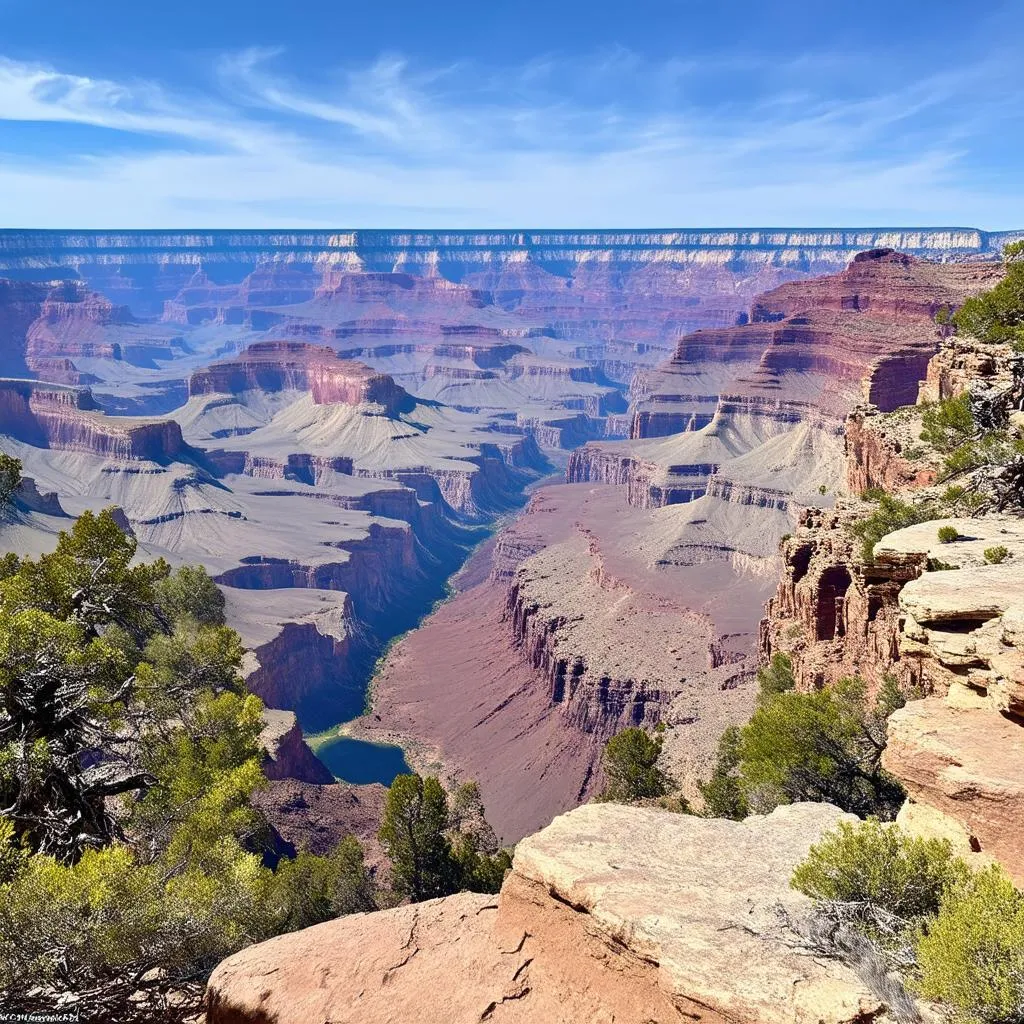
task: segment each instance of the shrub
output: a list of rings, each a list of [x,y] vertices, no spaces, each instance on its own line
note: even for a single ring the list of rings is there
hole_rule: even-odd
[[[815,900],[851,904],[867,904],[906,920],[937,914],[944,889],[952,882],[962,879],[967,866],[953,854],[948,840],[911,837],[896,826],[869,820],[855,825],[845,821],[811,848],[809,855],[795,870],[791,882],[792,886]]]
[[[1010,552],[1004,545],[997,545],[985,549],[983,553],[986,563],[993,564],[1000,564],[1009,556]]]
[[[872,562],[875,544],[888,534],[904,527],[927,521],[936,517],[933,508],[928,504],[916,505],[904,502],[883,492],[878,499],[877,507],[871,515],[852,524],[851,529],[854,535],[861,540],[861,557],[866,562]]]
[[[947,1003],[966,1021],[972,1024],[1016,1024],[1024,1019],[1024,894],[1018,891],[998,866],[965,877],[947,890],[937,917],[919,934],[917,954],[920,971],[919,991],[927,998]]]
[[[757,675],[759,686],[759,697],[764,699],[776,694],[795,689],[795,679],[792,668],[792,660],[789,655],[782,652],[777,652],[771,656],[769,664],[759,669]]]
[[[959,333],[973,336],[985,341],[996,343],[1009,343],[1018,349],[1024,346],[1024,243],[1016,242],[1004,248],[1005,276],[994,288],[966,300],[952,318]]]
[[[613,736],[606,744],[603,757],[603,764],[607,782],[602,797],[607,800],[622,802],[664,796],[668,791],[670,780],[656,765],[664,742],[660,735],[653,738],[641,728],[630,727]]]
[[[923,407],[922,418],[921,440],[942,452],[950,452],[969,439],[975,431],[975,423],[970,404],[970,396],[967,392],[955,398],[946,399]]]
[[[874,814],[887,819],[894,817],[904,797],[902,787],[879,766],[885,743],[885,725],[889,714],[899,703],[898,690],[886,686],[876,702],[869,703],[863,681],[848,678],[829,688],[811,693],[789,691],[775,694],[761,701],[749,723],[741,729],[738,753],[738,783],[750,808],[762,812],[784,803],[803,801],[825,801],[862,816]]]
[[[0,509],[9,504],[21,481],[22,464],[20,460],[4,453],[0,453]]]
[[[951,543],[959,539],[960,535],[956,527],[949,525],[944,525],[939,528],[937,532],[938,540],[942,543]]]

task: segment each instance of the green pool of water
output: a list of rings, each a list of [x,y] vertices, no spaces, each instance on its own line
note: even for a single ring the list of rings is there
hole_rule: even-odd
[[[348,737],[337,737],[317,745],[316,752],[318,757],[338,779],[354,784],[380,783],[388,787],[397,775],[412,772],[400,747],[391,745],[374,743]]]

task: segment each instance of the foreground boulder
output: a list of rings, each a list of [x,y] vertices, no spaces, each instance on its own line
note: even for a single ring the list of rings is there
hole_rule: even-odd
[[[806,950],[787,924],[807,912],[809,901],[789,888],[791,871],[821,834],[846,816],[828,805],[800,804],[739,822],[675,815],[662,811],[605,804],[580,807],[518,845],[514,867],[498,897],[464,894],[368,915],[355,915],[249,947],[220,964],[209,982],[208,1024],[459,1024],[482,1021],[563,1024],[604,1021],[619,1024],[655,1024],[690,1020],[713,1024],[838,1024],[879,1019],[880,1005],[851,972]]]

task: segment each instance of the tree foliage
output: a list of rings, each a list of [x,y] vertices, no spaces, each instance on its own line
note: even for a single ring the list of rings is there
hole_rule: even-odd
[[[7,556],[0,571],[0,996],[6,1007],[46,1008],[46,999],[71,990],[89,998],[97,1020],[128,1019],[133,993],[153,986],[194,987],[221,958],[245,944],[373,904],[373,892],[357,841],[349,839],[329,858],[302,853],[273,873],[259,856],[266,825],[249,801],[254,790],[266,783],[261,767],[262,703],[244,689],[239,671],[243,651],[237,635],[223,625],[223,598],[204,570],[136,560],[136,543],[108,512],[84,514],[58,541],[55,550],[36,559]]]
[[[417,774],[404,774],[396,777],[391,784],[385,804],[379,835],[392,863],[392,885],[397,893],[414,901],[426,900],[458,891],[451,848],[446,832],[449,821],[447,795],[436,777],[423,778]]]
[[[710,779],[697,785],[704,802],[704,814],[708,817],[719,817],[742,821],[750,812],[747,798],[739,773],[742,757],[742,747],[743,735],[741,727],[733,725],[724,730],[718,744],[715,767]]]
[[[972,336],[988,342],[1013,344],[1016,348],[1024,348],[1024,242],[1018,241],[1005,247],[1003,253],[1006,275],[994,288],[966,300],[953,316],[953,322],[960,334]]]
[[[777,694],[793,690],[796,686],[791,657],[783,652],[774,652],[768,664],[759,669],[757,676],[759,687],[759,694],[762,701]]]
[[[639,727],[628,727],[609,739],[604,749],[603,766],[606,778],[606,785],[602,795],[603,799],[618,802],[627,802],[664,796],[668,791],[671,779],[657,766],[663,744],[663,737],[659,735],[653,737]]]
[[[19,837],[30,849],[70,862],[125,835],[127,820],[110,798],[132,794],[142,798],[162,780],[153,767],[172,750],[190,743],[224,743],[223,731],[233,729],[245,714],[249,723],[242,760],[255,760],[260,702],[243,696],[239,668],[242,652],[236,635],[224,627],[202,625],[185,599],[177,607],[161,605],[158,586],[171,576],[166,562],[132,564],[137,542],[121,531],[110,512],[86,513],[59,539],[54,553],[20,560],[0,583],[0,815],[12,821]]]
[[[922,441],[941,452],[949,453],[969,439],[975,432],[976,426],[971,407],[970,394],[965,392],[959,396],[922,406],[922,427],[920,435]]]
[[[450,804],[446,793],[436,777],[422,777],[417,774],[398,775],[390,786],[378,835],[392,863],[392,886],[397,896],[417,902],[465,890],[497,893],[512,862],[509,852],[499,848],[495,837],[484,819],[478,786],[471,782],[459,788]]]
[[[22,470],[22,464],[20,460],[5,453],[0,452],[0,509],[10,504],[14,494],[21,482]]]
[[[1020,1024],[1024,1019],[1024,896],[997,865],[964,877],[948,888],[937,916],[921,931],[917,945],[920,974],[919,990],[927,999],[940,1000],[953,1008],[962,1020],[971,1024]]]
[[[824,801],[861,816],[893,817],[903,800],[903,790],[881,767],[887,717],[903,702],[894,683],[886,681],[876,699],[870,701],[863,681],[847,678],[833,687],[807,693],[787,689],[762,691],[754,714],[745,726],[727,730],[720,739],[716,768],[710,780],[701,786],[709,815],[739,818],[749,813],[766,813],[780,804],[805,801]]]

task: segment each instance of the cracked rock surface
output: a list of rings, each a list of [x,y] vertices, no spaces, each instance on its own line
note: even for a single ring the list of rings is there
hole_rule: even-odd
[[[702,819],[651,809],[591,803],[559,817],[549,827],[522,842],[499,897],[468,893],[367,915],[356,915],[276,938],[236,954],[218,967],[210,981],[208,1024],[471,1024],[485,1020],[510,1024],[658,1024],[693,1020],[709,1024],[838,1024],[884,1020],[880,1006],[848,969],[810,954],[786,924],[805,913],[808,900],[788,887],[792,870],[822,833],[847,816],[827,805],[800,804],[742,822]]]

